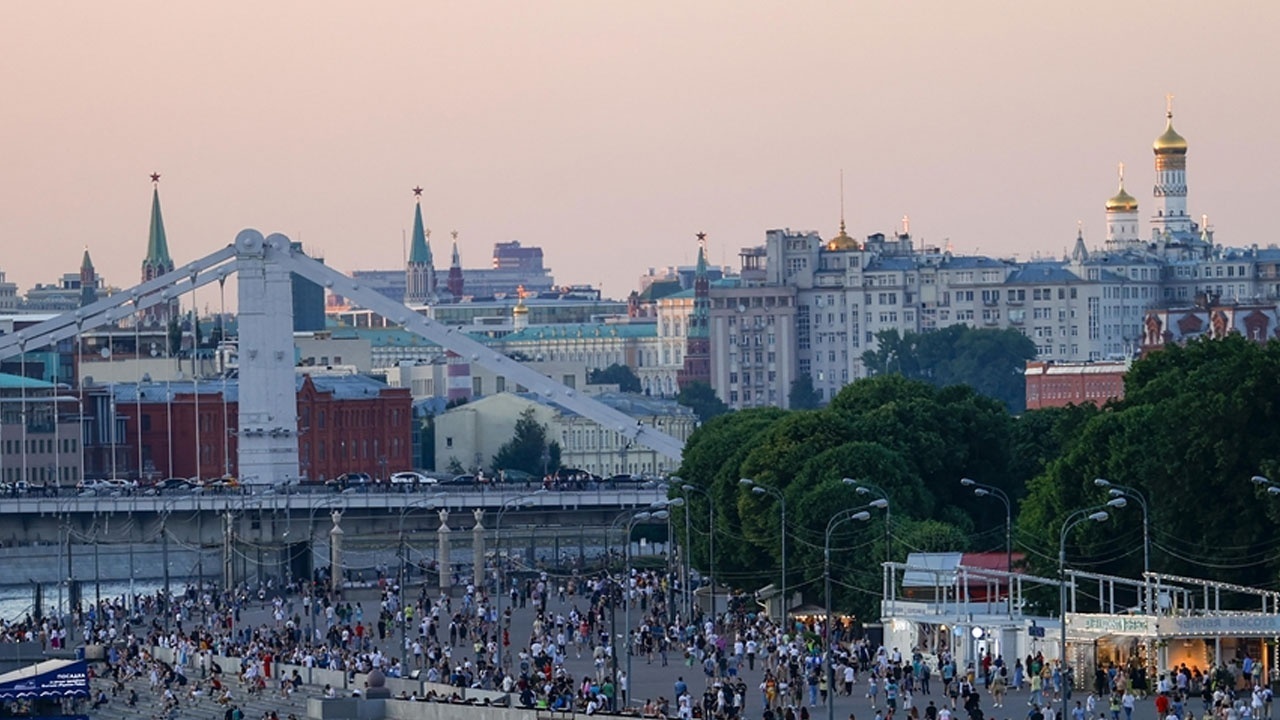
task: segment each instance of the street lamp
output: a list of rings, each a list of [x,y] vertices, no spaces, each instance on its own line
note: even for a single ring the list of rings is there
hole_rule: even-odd
[[[712,497],[708,491],[690,484],[684,484],[679,487],[686,492],[696,492],[706,496],[708,503],[709,530],[708,535],[708,577],[710,581],[710,606],[713,619],[716,615],[716,595],[714,571],[714,506]]]
[[[778,489],[762,485],[749,478],[743,478],[739,481],[742,486],[750,488],[753,493],[761,495],[767,494],[777,499],[779,503],[781,514],[781,556],[782,574],[780,590],[783,601],[781,611],[783,625],[787,624],[789,620],[789,603],[787,591],[787,523],[786,500],[785,495]]]
[[[874,484],[865,481],[852,478],[843,478],[842,483],[855,487],[857,494],[865,496],[870,495],[887,501],[889,497],[884,489]],[[885,563],[890,562],[892,557],[891,550],[891,519],[889,508],[886,506],[885,521]]]
[[[1108,520],[1110,516],[1107,508],[1123,508],[1126,504],[1125,497],[1117,497],[1102,505],[1078,510],[1069,515],[1064,523],[1060,534],[1059,565],[1060,594],[1059,601],[1060,633],[1060,655],[1062,687],[1060,717],[1067,718],[1069,713],[1069,694],[1067,690],[1067,683],[1071,682],[1067,662],[1066,581],[1066,567],[1065,544],[1070,530],[1085,521],[1102,522]]]
[[[1004,504],[1006,511],[1006,521],[1005,525],[1006,539],[1007,572],[1012,574],[1012,545],[1011,502],[1009,496],[1002,490],[994,486],[979,483],[969,478],[963,478],[959,481],[962,486],[974,488],[974,495],[980,497],[994,497]]]
[[[690,561],[691,531],[690,514],[686,509],[683,513],[685,524],[685,535],[681,553],[682,584],[684,605],[684,619],[686,624],[692,614],[692,592],[690,586]],[[683,483],[679,477],[674,476],[670,479],[676,484],[677,489],[683,492]],[[677,498],[684,504],[685,498]]]
[[[633,636],[631,620],[631,611],[632,601],[630,595],[630,555],[631,537],[634,526],[638,523],[653,520],[666,520],[669,516],[669,511],[665,509],[647,510],[632,514],[628,520],[624,548],[623,590],[622,595],[625,609],[624,618],[626,637],[624,644],[624,651],[626,655],[626,673],[628,688],[624,701],[629,705],[629,688],[633,682],[632,669],[632,659],[633,651],[632,642]],[[614,656],[614,678],[615,694],[619,692],[616,669],[616,650]]]
[[[1093,480],[1095,486],[1108,489],[1109,496],[1113,498],[1131,498],[1139,502],[1142,512],[1143,534],[1143,614],[1150,614],[1154,613],[1152,593],[1147,575],[1150,571],[1149,509],[1147,500],[1143,493],[1134,488],[1113,483],[1106,479],[1098,477]]]
[[[503,619],[502,602],[505,589],[505,576],[502,557],[502,547],[501,524],[506,511],[518,507],[523,507],[532,503],[533,498],[544,493],[544,489],[540,489],[532,493],[507,499],[499,510],[495,522],[495,561],[497,569],[497,575],[496,609],[498,620],[498,632],[496,656],[496,662],[499,672],[503,671],[503,659],[502,655],[506,629]]]
[[[835,687],[834,682],[834,655],[832,643],[832,615],[830,559],[830,543],[833,530],[841,523],[852,520],[865,521],[871,518],[870,508],[883,508],[888,514],[889,504],[885,498],[879,498],[866,505],[837,512],[830,518],[825,531],[824,542],[823,570],[825,597],[825,639],[827,686],[829,690],[827,704],[827,712],[828,720],[834,720]]]
[[[1267,493],[1273,496],[1280,495],[1280,483],[1277,483],[1264,476],[1256,475],[1251,478],[1251,482],[1265,489]]]
[[[404,674],[408,664],[407,622],[405,610],[405,595],[407,551],[406,540],[404,533],[404,521],[409,512],[416,508],[423,507],[434,509],[436,501],[444,497],[444,493],[437,493],[432,495],[418,499],[404,506],[399,512],[398,541],[400,558],[398,588],[398,610],[400,631],[401,659],[401,673]]]

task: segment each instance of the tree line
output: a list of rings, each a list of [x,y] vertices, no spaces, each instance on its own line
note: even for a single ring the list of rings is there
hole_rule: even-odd
[[[1125,398],[1100,408],[1087,405],[1012,414],[1009,399],[982,394],[1001,384],[956,384],[907,377],[882,364],[882,374],[848,385],[823,408],[785,411],[771,408],[737,411],[708,419],[688,441],[679,477],[709,494],[689,493],[673,524],[682,531],[688,511],[694,566],[708,568],[708,511],[715,523],[715,574],[721,581],[748,591],[780,579],[780,514],[776,498],[744,490],[741,477],[781,491],[788,505],[788,584],[810,601],[821,602],[823,541],[828,519],[839,510],[867,504],[883,491],[891,504],[888,549],[884,510],[872,509],[869,521],[844,523],[832,537],[833,599],[839,609],[877,617],[883,559],[904,560],[911,551],[1005,551],[1005,507],[992,497],[979,497],[959,482],[965,476],[1005,491],[1012,500],[1015,552],[1024,558],[1022,570],[1047,577],[1056,574],[1059,534],[1066,514],[1108,500],[1096,477],[1143,492],[1149,504],[1153,571],[1273,588],[1280,573],[1280,546],[1270,530],[1280,518],[1280,502],[1248,481],[1254,475],[1280,477],[1280,341],[1260,344],[1236,337],[1165,348],[1135,362],[1125,380]],[[1078,528],[1067,545],[1069,566],[1138,579],[1142,570],[1142,514],[1133,501],[1105,523]],[[861,494],[845,477],[878,488]],[[673,482],[672,496],[684,492]]]

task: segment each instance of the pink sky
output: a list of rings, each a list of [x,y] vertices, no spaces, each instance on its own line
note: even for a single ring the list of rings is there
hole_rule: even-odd
[[[401,267],[403,231],[411,225],[412,186],[420,184],[436,257],[447,263],[449,230],[458,229],[464,265],[485,265],[496,240],[542,245],[559,282],[603,283],[606,293],[623,297],[646,267],[691,263],[699,229],[708,232],[712,261],[736,264],[738,248],[761,243],[765,229],[786,226],[834,234],[839,214],[838,172],[845,171],[846,214],[851,235],[893,230],[905,212],[917,237],[964,252],[1022,256],[1062,253],[1082,219],[1089,244],[1102,242],[1103,201],[1115,191],[1115,163],[1126,162],[1129,190],[1150,209],[1151,142],[1163,129],[1164,93],[1175,93],[1176,127],[1188,140],[1189,211],[1209,214],[1221,243],[1242,246],[1276,241],[1266,224],[1280,186],[1280,101],[1272,77],[1280,66],[1280,4],[1241,2],[707,2],[266,2],[39,2],[6,2],[0,36],[1,129],[0,268],[23,289],[74,270],[86,244],[107,281],[123,287],[136,283],[145,247],[152,171],[162,172],[161,192],[172,255],[180,265],[228,243],[244,226],[287,233],[341,269]]]

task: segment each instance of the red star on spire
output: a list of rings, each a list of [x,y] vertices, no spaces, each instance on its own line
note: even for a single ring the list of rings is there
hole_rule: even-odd
[[[415,197],[421,197],[423,190],[420,186],[417,186],[411,190],[413,191]]]
[[[157,183],[160,179],[161,175],[154,172],[150,174],[150,178],[153,183]]]
[[[697,239],[701,242],[705,241],[706,236],[706,232],[698,232],[696,235]]]

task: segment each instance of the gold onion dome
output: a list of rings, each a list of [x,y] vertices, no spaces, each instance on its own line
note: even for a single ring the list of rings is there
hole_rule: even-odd
[[[1172,112],[1167,112],[1167,125],[1165,131],[1153,142],[1153,149],[1156,154],[1186,154],[1188,147],[1187,141],[1179,134],[1174,129],[1172,123]]]
[[[857,241],[846,233],[845,221],[841,220],[839,234],[828,241],[827,248],[830,251],[839,251],[858,250],[859,246]]]
[[[1115,211],[1130,212],[1138,210],[1138,201],[1126,191],[1122,184],[1116,195],[1109,199],[1106,203],[1106,211]]]

